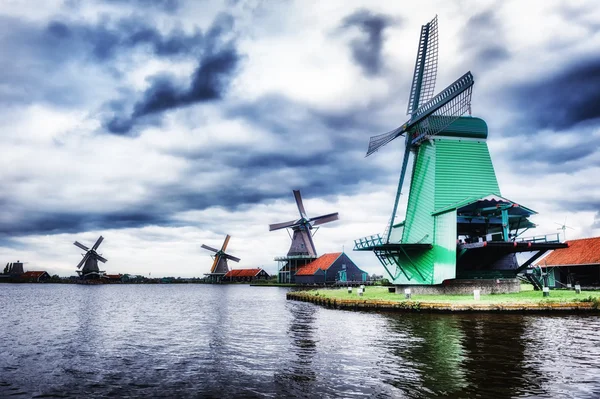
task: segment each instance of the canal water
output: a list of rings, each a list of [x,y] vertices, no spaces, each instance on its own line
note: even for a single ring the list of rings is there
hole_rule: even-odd
[[[309,303],[285,301],[285,288],[250,287],[243,285],[113,285],[91,286],[43,284],[1,284],[0,289],[0,397],[198,397],[202,398],[259,397],[427,398],[436,397],[467,398],[600,398],[600,317],[592,315],[443,314],[398,314],[364,313],[321,308]]]

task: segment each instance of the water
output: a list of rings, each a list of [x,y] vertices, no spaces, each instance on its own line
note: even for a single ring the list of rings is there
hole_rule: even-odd
[[[545,397],[600,398],[600,317],[592,315],[420,314],[378,314],[324,309],[311,304],[284,300],[286,289],[243,286],[177,285],[115,285],[93,286],[38,284],[1,284],[0,289],[0,397],[219,397],[331,397],[424,398],[435,397],[476,398]]]

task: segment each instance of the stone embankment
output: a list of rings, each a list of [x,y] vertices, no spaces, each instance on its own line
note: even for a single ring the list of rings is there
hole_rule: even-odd
[[[403,300],[396,301],[386,300],[352,298],[346,299],[331,298],[320,296],[310,292],[295,291],[287,293],[286,299],[313,303],[322,306],[336,309],[357,310],[374,311],[451,312],[520,312],[575,311],[596,312],[600,310],[597,302],[557,302],[547,301],[518,303],[510,302],[486,303],[434,302]]]

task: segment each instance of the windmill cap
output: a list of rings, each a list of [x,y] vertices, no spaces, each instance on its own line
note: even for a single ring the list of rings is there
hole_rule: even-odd
[[[475,117],[460,117],[439,133],[438,136],[459,137],[481,139],[487,139],[488,135],[488,129],[487,124],[483,119]]]

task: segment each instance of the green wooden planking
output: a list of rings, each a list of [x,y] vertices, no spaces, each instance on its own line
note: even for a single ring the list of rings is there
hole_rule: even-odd
[[[501,195],[486,141],[479,140],[475,141],[440,137],[435,142],[436,151],[435,192],[435,202],[433,211],[444,208],[467,198],[476,197],[481,197],[491,194]]]
[[[435,149],[429,142],[425,142],[418,148],[412,175],[404,229],[402,240],[403,243],[433,243],[433,220],[430,215],[433,209],[435,198],[435,176],[436,164]]]
[[[412,173],[405,221],[402,227],[392,232],[393,242],[398,242],[401,233],[401,243],[433,243],[433,249],[411,254],[409,258],[404,255],[393,256],[393,261],[405,272],[397,274],[393,284],[441,284],[443,280],[456,277],[456,210],[451,210],[432,216],[436,211],[472,197],[481,197],[491,194],[501,195],[486,141],[487,135],[487,125],[479,118],[464,117],[459,119],[430,141],[425,141],[417,148]]]
[[[447,279],[452,279],[456,277],[456,239],[457,233],[456,216],[456,209],[439,215],[434,218],[435,224],[433,254],[433,279],[432,284],[440,284]]]

